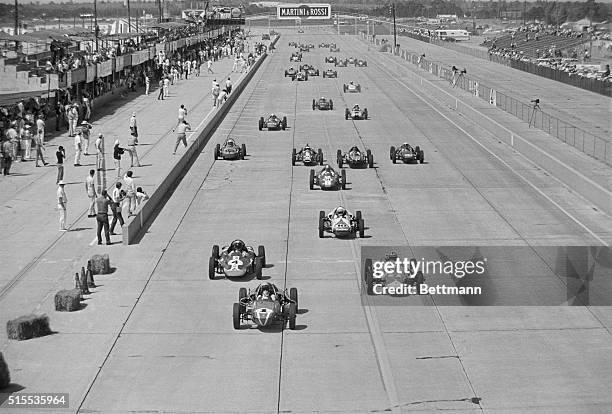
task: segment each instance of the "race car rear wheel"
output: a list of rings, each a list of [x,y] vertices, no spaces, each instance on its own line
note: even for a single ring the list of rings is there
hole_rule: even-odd
[[[291,330],[295,330],[296,326],[296,322],[297,308],[296,304],[292,303],[291,303],[289,307],[289,327]]]
[[[282,122],[282,129],[285,130],[287,126],[287,118],[288,117],[284,116]]]
[[[314,169],[311,169],[309,175],[309,186],[310,190],[313,190],[314,188],[315,173]]]
[[[211,256],[218,260],[219,258],[219,246],[217,245],[213,245],[212,249],[212,253]]]
[[[371,152],[372,151],[368,149],[367,152],[367,156],[368,164],[369,168],[373,168],[374,163],[373,156]]]
[[[341,151],[339,148],[337,151],[337,163],[340,169],[343,165],[343,160]]]
[[[321,149],[320,148],[317,150],[317,154],[319,165],[323,165],[324,159],[323,153]]]
[[[393,146],[391,146],[390,149],[390,160],[393,160],[394,156],[394,155],[396,152],[396,148]]]
[[[368,113],[367,108],[364,108],[364,119],[366,119],[367,121],[368,117]]]
[[[324,236],[324,227],[325,213],[324,211],[320,211],[319,216],[319,238],[323,238]]]
[[[326,72],[324,72],[322,76],[323,76],[324,79],[326,76]]]
[[[297,288],[293,287],[294,288],[291,288],[289,293],[290,299],[295,302],[296,306],[296,310],[299,310],[298,295],[298,293]]]
[[[292,166],[295,166],[296,162],[296,150],[297,149],[293,148],[292,153]]]
[[[343,92],[346,93],[347,89],[347,88],[346,84],[343,84]]]
[[[259,120],[259,130],[261,131],[263,128],[264,120],[262,116]]]
[[[216,264],[216,260],[214,257],[210,257],[209,260],[209,278],[210,280],[214,280],[215,278]]]
[[[241,329],[241,307],[240,303],[234,303],[233,306],[233,325],[234,329],[238,330]]]
[[[241,151],[240,158],[243,159],[244,159],[247,154],[246,147],[247,146],[243,143],[241,147]]]
[[[341,182],[341,187],[344,191],[346,188],[346,170],[343,169],[341,173],[342,183]]]
[[[254,263],[254,273],[256,277],[256,279],[260,280],[263,278],[262,273],[262,262],[260,258],[258,257],[256,257]]]
[[[216,144],[214,152],[214,159],[217,160],[218,160],[220,152],[220,144]]]
[[[239,300],[240,304],[242,299],[247,297],[247,289],[243,287],[242,286],[239,290]]]
[[[330,110],[333,110],[333,100],[330,99],[329,103],[330,107]]]
[[[424,162],[424,152],[422,149],[420,152],[420,158],[419,160],[422,165]]]
[[[312,110],[315,110],[316,104],[315,105],[315,101],[313,98],[312,105]]]
[[[365,230],[364,221],[365,220],[361,219],[359,221],[359,236],[360,238],[364,238]]]
[[[361,90],[361,86],[359,85],[357,85],[357,92],[359,92],[360,94]]]
[[[261,259],[262,263],[262,267],[266,267],[266,257],[265,248],[263,245],[259,245],[258,248],[258,254],[257,256]]]
[[[362,218],[362,212],[359,210],[357,210],[355,216],[357,220],[361,220]]]
[[[350,116],[350,112],[348,108],[346,108],[345,113],[345,120],[348,120]]]
[[[422,272],[423,271],[419,271],[415,277],[414,279],[416,288],[417,290],[417,295],[421,295],[420,291],[421,291],[420,287],[424,282],[424,276]]]

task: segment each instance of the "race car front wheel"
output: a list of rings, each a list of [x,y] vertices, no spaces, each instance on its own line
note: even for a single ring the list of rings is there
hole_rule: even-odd
[[[241,329],[241,304],[239,303],[234,303],[233,308],[233,325],[234,329],[238,330]]]

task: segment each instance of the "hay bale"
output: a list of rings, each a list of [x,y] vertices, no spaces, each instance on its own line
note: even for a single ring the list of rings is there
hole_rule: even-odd
[[[0,351],[0,389],[8,387],[10,383],[10,373],[7,365],[3,357],[3,355]]]
[[[7,322],[7,335],[9,339],[24,340],[47,335],[51,333],[51,330],[49,326],[49,319],[47,315],[25,315],[27,316],[22,316]]]
[[[65,311],[70,312],[75,311],[80,309],[81,305],[81,289],[72,289],[70,290],[62,290],[56,293],[55,298],[55,311]]]
[[[91,261],[92,274],[109,274],[111,270],[110,265],[110,260],[108,254],[104,254],[102,255],[96,255],[92,256]]]

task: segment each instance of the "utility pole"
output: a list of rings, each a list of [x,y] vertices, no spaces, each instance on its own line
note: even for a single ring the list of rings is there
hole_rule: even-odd
[[[127,5],[128,21],[128,33],[131,33],[131,15],[130,4],[130,0],[125,0],[127,1]]]
[[[523,26],[525,25],[526,21],[526,0],[524,0],[523,11]]]
[[[18,6],[18,0],[15,0],[15,10],[14,14],[15,22],[14,32],[16,36],[19,35],[19,25]]]
[[[397,53],[396,52],[397,46],[397,41],[396,36],[397,38],[396,29],[396,18],[395,7],[395,3],[393,2],[391,7],[392,11],[393,25],[394,45],[393,54]]]
[[[94,0],[94,20],[95,26],[94,30],[95,38],[96,52],[98,52],[99,48],[98,40],[99,36],[99,29],[97,17],[97,0]]]
[[[159,15],[159,23],[163,22],[162,21],[162,8],[161,1],[163,0],[157,0]]]

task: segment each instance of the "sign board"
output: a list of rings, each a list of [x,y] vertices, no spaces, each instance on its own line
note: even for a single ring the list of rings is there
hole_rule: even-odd
[[[295,19],[299,18],[304,19],[331,19],[331,4],[282,4],[277,6],[277,15],[278,19]]]

